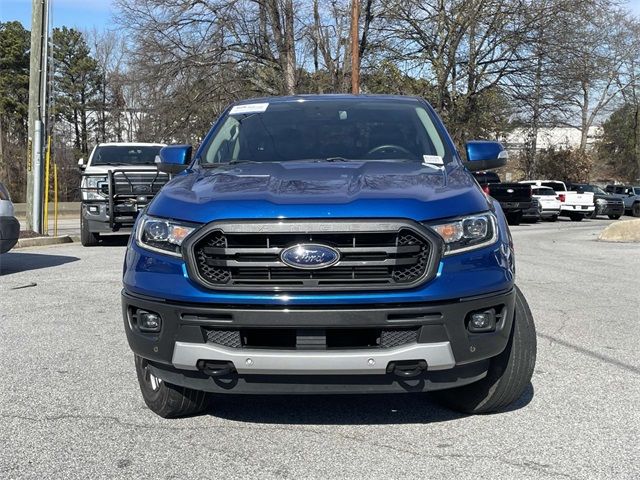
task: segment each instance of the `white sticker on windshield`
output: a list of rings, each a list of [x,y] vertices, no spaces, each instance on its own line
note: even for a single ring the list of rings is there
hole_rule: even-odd
[[[423,155],[423,162],[424,164],[435,165],[444,165],[444,162],[441,156],[437,155]]]
[[[237,105],[233,106],[229,112],[229,115],[240,114],[261,113],[265,112],[270,103],[253,103],[249,104]]]

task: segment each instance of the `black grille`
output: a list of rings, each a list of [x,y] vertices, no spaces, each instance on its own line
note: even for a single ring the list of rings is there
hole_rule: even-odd
[[[412,343],[417,341],[419,328],[394,329],[385,329],[381,330],[380,345],[383,348],[390,348]]]
[[[112,171],[112,193],[116,195],[130,195],[135,196],[146,195],[151,196],[157,194],[160,190],[168,181],[169,177],[166,173],[151,171],[147,173],[141,172]],[[107,183],[102,185],[102,192],[109,195],[109,184]]]
[[[221,345],[234,348],[238,348],[242,346],[239,330],[235,329],[228,329],[224,330],[214,329],[205,329],[205,333],[207,342]]]
[[[417,342],[420,327],[412,327],[392,329],[382,328],[364,328],[348,329],[332,328],[328,329],[264,328],[253,328],[249,329],[229,328],[224,329],[207,327],[202,327],[204,337],[207,342],[230,348],[250,348],[317,349],[321,350],[334,349],[367,348],[393,348]],[[311,338],[315,340],[312,345],[301,340]]]
[[[236,228],[229,232],[224,230],[225,225],[210,229],[203,235],[191,242],[187,249],[190,260],[190,272],[195,280],[210,288],[232,288],[288,290],[331,289],[335,290],[352,289],[379,289],[412,286],[427,279],[437,263],[436,246],[430,235],[405,225],[398,226],[396,231],[365,231],[347,232],[337,231],[283,232],[281,224],[279,231],[265,233],[243,232]],[[315,270],[308,270],[291,267],[282,262],[280,256],[283,249],[300,243],[311,243],[331,246],[340,252],[340,260],[334,265]]]

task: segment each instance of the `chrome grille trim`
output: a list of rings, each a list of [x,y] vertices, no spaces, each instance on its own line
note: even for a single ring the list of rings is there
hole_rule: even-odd
[[[219,221],[207,224],[184,241],[183,254],[190,278],[208,289],[247,291],[287,291],[408,289],[434,278],[443,250],[442,240],[428,228],[412,220],[356,219],[352,220],[287,220]],[[342,256],[334,265],[318,270],[299,270],[286,265],[279,258],[280,253],[291,244],[301,242],[324,243],[337,249]]]

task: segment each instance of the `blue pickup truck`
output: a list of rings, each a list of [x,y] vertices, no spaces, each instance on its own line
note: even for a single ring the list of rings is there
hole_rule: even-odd
[[[226,109],[194,154],[187,144],[163,147],[158,168],[174,176],[137,219],[125,258],[122,298],[124,324],[146,406],[162,417],[178,417],[206,410],[213,394],[318,394],[410,392],[431,391],[442,404],[462,412],[481,413],[501,410],[519,398],[529,385],[536,358],[536,337],[532,314],[515,282],[514,252],[510,232],[499,204],[484,193],[469,171],[497,168],[506,162],[506,153],[499,143],[478,141],[466,143],[466,157],[463,161],[436,112],[422,99],[396,96],[306,95],[242,101]]]

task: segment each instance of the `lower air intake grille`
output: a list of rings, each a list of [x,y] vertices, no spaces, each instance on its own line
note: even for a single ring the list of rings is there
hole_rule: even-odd
[[[229,328],[223,329],[206,327],[202,327],[203,332],[206,342],[232,348],[269,348],[292,349],[309,348],[308,343],[303,344],[300,338],[307,338],[312,337],[316,339],[317,349],[383,348],[392,348],[417,342],[420,327],[413,327],[393,329],[381,328],[360,328],[354,329],[342,328],[323,329],[269,328]]]
[[[212,343],[218,344],[224,346],[234,348],[238,348],[242,346],[240,334],[240,330],[232,330],[228,329],[226,330],[204,329],[205,334],[207,342]]]

